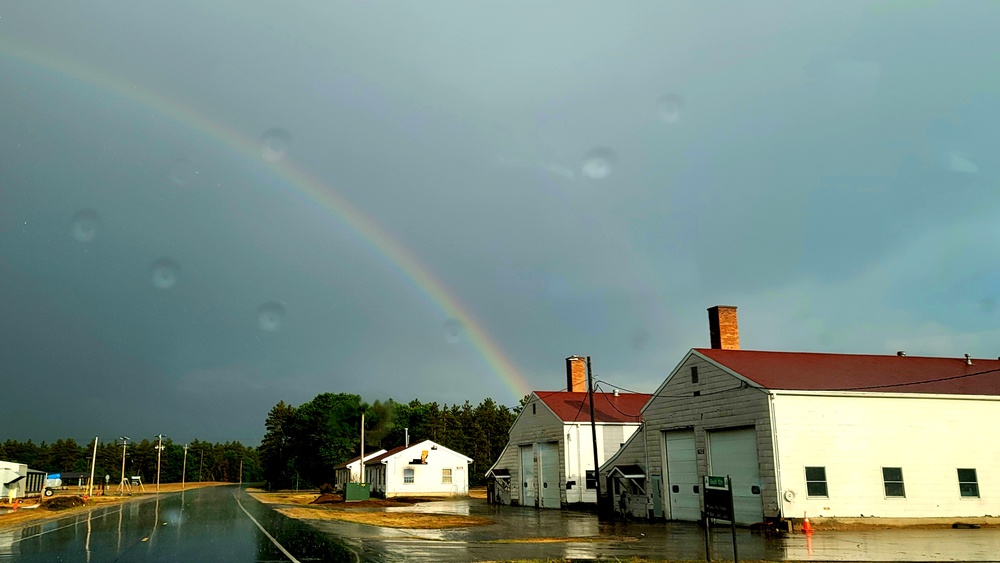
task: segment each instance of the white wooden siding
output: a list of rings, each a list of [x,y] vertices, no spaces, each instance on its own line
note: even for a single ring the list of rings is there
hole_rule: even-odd
[[[511,503],[522,504],[521,491],[524,480],[522,475],[520,457],[520,446],[554,442],[558,444],[560,474],[559,478],[560,500],[561,504],[596,503],[596,489],[586,490],[586,471],[595,469],[593,459],[593,444],[590,422],[565,423],[551,412],[542,401],[533,395],[510,429],[508,446],[494,466],[495,469],[507,469],[511,475]],[[620,444],[626,441],[639,427],[639,423],[623,424],[597,423],[599,464],[618,451]],[[566,481],[576,481],[572,489],[566,490]],[[537,406],[532,414],[532,404]],[[534,507],[534,499],[529,503]]]
[[[773,402],[782,491],[791,491],[792,501],[783,500],[785,516],[800,518],[805,511],[811,516],[946,517],[968,517],[1000,514],[1000,439],[1000,398],[922,397],[913,396],[792,394],[788,392],[775,392]],[[805,466],[825,467],[829,497],[812,499],[806,493]],[[881,467],[901,467],[903,472],[906,498],[885,498]],[[957,468],[976,468],[980,498],[962,497],[959,493]]]
[[[779,515],[778,493],[776,483],[769,403],[767,393],[760,389],[742,385],[742,381],[692,350],[672,373],[645,407],[643,413],[644,427],[641,435],[632,440],[614,462],[618,465],[637,464],[645,469],[648,477],[664,475],[665,451],[662,432],[666,430],[690,429],[694,432],[699,476],[707,474],[708,468],[706,431],[727,428],[754,427],[756,433],[764,515],[771,518]],[[699,383],[691,383],[690,369],[693,365],[698,367]],[[693,395],[695,391],[701,392],[697,398]],[[670,501],[665,499],[664,506]]]

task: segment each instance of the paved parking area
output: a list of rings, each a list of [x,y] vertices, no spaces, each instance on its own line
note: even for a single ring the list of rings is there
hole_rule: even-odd
[[[371,561],[473,561],[534,558],[606,559],[633,557],[692,560],[705,560],[705,542],[702,528],[690,523],[599,522],[595,515],[579,512],[488,505],[479,498],[430,502],[386,510],[480,515],[496,520],[493,525],[472,528],[441,530],[400,530],[340,522],[310,521],[311,525],[348,543],[363,559]],[[782,538],[767,538],[741,528],[737,534],[740,559],[843,561],[993,561],[1000,559],[1000,529],[960,530],[942,529],[817,532],[810,537],[795,533]],[[728,526],[713,530],[712,559],[732,559],[731,535]]]

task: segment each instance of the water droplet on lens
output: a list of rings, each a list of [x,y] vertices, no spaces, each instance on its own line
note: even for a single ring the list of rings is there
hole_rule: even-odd
[[[260,306],[258,310],[258,326],[262,331],[269,332],[274,332],[280,329],[284,320],[286,312],[282,304],[275,302],[269,302]]]
[[[161,258],[153,263],[151,271],[151,280],[154,287],[158,289],[165,290],[170,289],[175,286],[178,280],[179,268],[177,264],[172,260],[168,258]]]
[[[82,243],[88,243],[94,241],[97,237],[100,226],[100,220],[98,214],[92,210],[87,209],[80,211],[74,215],[72,230],[72,234],[75,240]]]
[[[590,151],[585,155],[583,164],[581,168],[582,174],[593,179],[603,179],[609,176],[616,161],[616,156],[609,148],[599,147]]]
[[[260,141],[262,158],[268,162],[277,162],[283,159],[286,155],[291,145],[292,141],[290,134],[285,129],[279,128],[271,128],[264,132]]]
[[[447,343],[452,344],[457,344],[462,340],[463,328],[462,323],[456,319],[449,319],[443,324],[444,336]]]
[[[197,173],[193,164],[189,161],[185,159],[179,159],[172,164],[169,174],[170,180],[175,186],[184,187],[190,185],[194,180]]]
[[[963,154],[955,153],[949,154],[949,165],[952,171],[960,173],[975,174],[979,172],[978,166]]]
[[[661,121],[668,124],[673,124],[680,120],[684,106],[684,102],[681,97],[673,94],[667,94],[659,98],[657,104],[657,112]]]

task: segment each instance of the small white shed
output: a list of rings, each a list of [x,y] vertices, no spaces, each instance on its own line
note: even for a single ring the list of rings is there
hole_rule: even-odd
[[[361,477],[360,461],[361,457],[357,456],[340,465],[335,468],[335,476],[336,482],[335,487],[339,490],[343,490],[348,482],[359,482]],[[385,453],[386,449],[379,449],[379,450],[365,454],[365,463]]]
[[[472,459],[428,439],[412,445],[394,448],[366,462],[365,474],[371,493],[380,493],[387,498],[403,496],[468,496],[468,466]]]

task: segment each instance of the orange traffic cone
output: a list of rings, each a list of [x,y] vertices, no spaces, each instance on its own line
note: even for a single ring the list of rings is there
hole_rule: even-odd
[[[806,534],[813,534],[813,529],[806,513],[804,513],[804,521],[802,527],[802,532]]]
[[[19,507],[19,499],[15,499],[14,502],[13,507],[13,511],[17,511]]]

